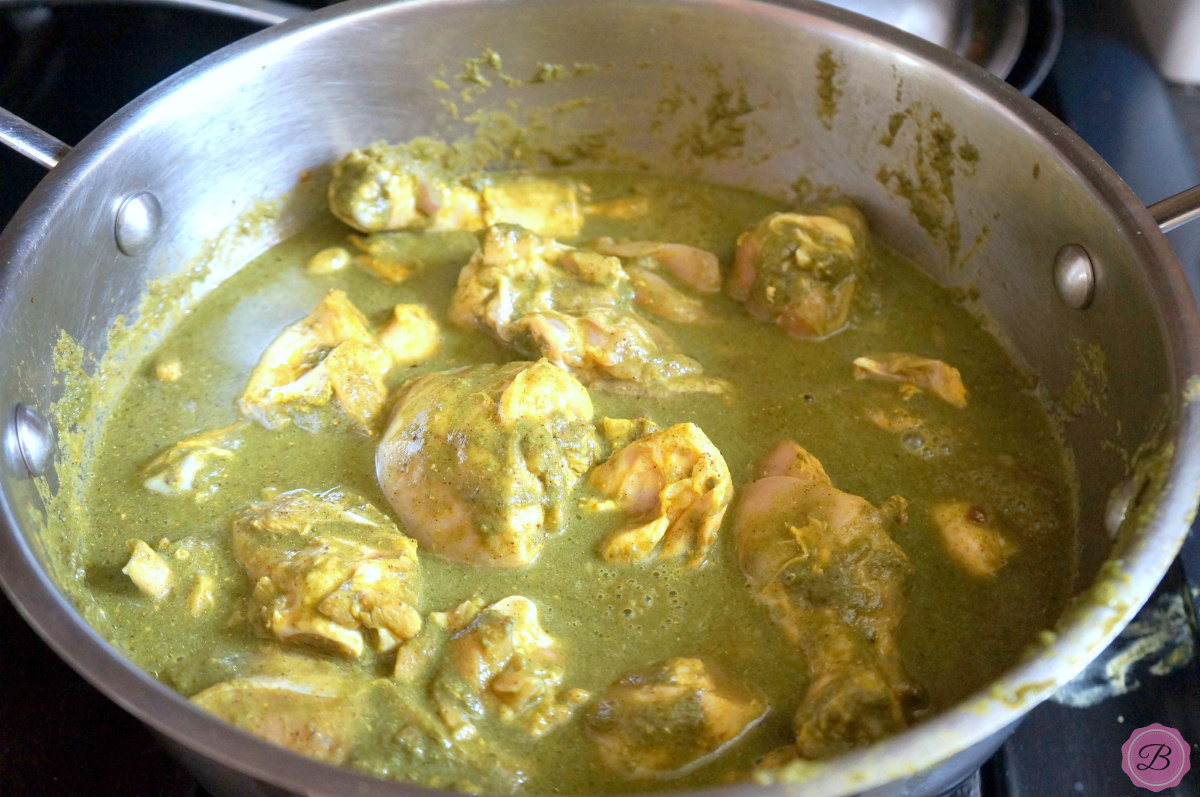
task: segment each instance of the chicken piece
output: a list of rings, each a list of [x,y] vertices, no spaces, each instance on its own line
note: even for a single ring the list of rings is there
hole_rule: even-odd
[[[967,403],[967,394],[958,370],[942,361],[900,352],[895,352],[856,358],[853,363],[855,379],[870,378],[901,382],[919,389],[927,390],[953,406],[963,408]]]
[[[358,431],[373,435],[388,392],[383,381],[392,364],[390,355],[370,329],[368,322],[342,291],[332,289],[309,315],[284,329],[263,353],[238,401],[238,406],[243,415],[269,429],[277,429],[291,422],[310,432],[318,431],[328,419],[327,409],[335,410],[334,425],[344,418]]]
[[[785,441],[767,454],[759,478],[744,488],[732,522],[737,559],[757,598],[767,606],[773,618],[807,658],[813,678],[796,714],[797,749],[803,758],[826,758],[901,730],[906,726],[904,703],[915,694],[915,687],[903,672],[895,635],[904,611],[903,585],[911,569],[906,555],[887,534],[888,521],[903,517],[904,499],[892,498],[878,509],[862,498],[834,488],[819,461],[798,445]]]
[[[681,423],[643,437],[618,450],[609,460],[592,471],[588,479],[588,488],[606,497],[586,499],[581,507],[586,511],[620,511],[631,517],[631,525],[611,535],[602,548],[602,557],[609,561],[631,562],[647,558],[658,548],[660,558],[672,558],[688,554],[688,566],[698,566],[704,562],[733,494],[731,477],[721,454],[699,427],[690,423]]]
[[[416,543],[398,531],[383,513],[366,502],[337,490],[317,494],[298,489],[246,507],[233,519],[231,550],[253,585],[251,623],[258,632],[291,643],[308,645],[349,657],[361,656],[365,647],[364,634],[369,634],[377,650],[386,651],[419,633],[422,623],[417,607],[421,581]]]
[[[600,238],[588,244],[587,248],[601,254],[615,256],[624,260],[650,260],[667,269],[670,274],[691,288],[702,293],[717,293],[721,287],[721,276],[718,258],[712,253],[698,248],[676,243],[620,240],[616,241],[610,238]]]
[[[476,230],[494,223],[516,223],[547,235],[574,236],[582,226],[583,216],[575,184],[528,176],[491,176],[477,179],[456,174],[447,165],[446,152],[421,141],[406,146],[392,146],[380,142],[353,151],[334,164],[328,196],[331,212],[344,222],[362,232],[401,230]]]
[[[190,497],[196,501],[206,500],[216,492],[227,475],[225,464],[235,456],[235,452],[242,442],[243,423],[236,423],[229,426],[201,433],[177,442],[161,453],[142,468],[143,484],[147,489],[160,494],[173,497]]]
[[[165,559],[145,542],[139,539],[132,539],[125,542],[131,556],[121,572],[127,575],[141,593],[157,601],[162,599],[170,592],[173,582],[172,570]]]
[[[694,658],[677,658],[649,666],[642,671],[627,675],[611,686],[586,714],[585,728],[606,766],[615,773],[628,778],[643,778],[676,776],[705,762],[733,743],[762,718],[766,710],[765,701],[742,690],[718,685],[702,661]]]
[[[439,328],[431,313],[423,305],[413,304],[402,304],[394,306],[392,314],[379,333],[380,341],[387,350],[394,364],[412,364],[428,358],[437,350],[439,338]]]
[[[700,364],[680,352],[668,335],[633,312],[634,286],[617,258],[573,248],[509,224],[490,227],[480,234],[480,248],[461,272],[450,312],[451,321],[462,327],[480,327],[526,356],[542,356],[574,373],[588,385],[615,392],[641,394],[664,394],[682,391],[722,392],[728,388],[723,381],[703,378]]]
[[[1006,533],[991,522],[986,511],[980,506],[961,500],[936,502],[930,509],[930,514],[940,534],[943,545],[948,554],[971,575],[980,578],[993,577],[1019,550],[1019,546]]]
[[[538,738],[570,717],[572,713],[589,695],[582,690],[575,689],[564,692],[561,688],[565,667],[564,654],[559,644],[540,627],[536,605],[526,597],[516,595],[504,598],[483,609],[467,626],[452,637],[447,646],[444,666],[434,678],[431,691],[440,716],[457,738],[471,738],[478,732],[474,722],[492,716],[505,726],[514,726]]]
[[[774,213],[738,237],[734,266],[726,286],[729,295],[746,306],[751,315],[760,320],[774,322],[798,338],[823,338],[840,330],[847,323],[855,290],[867,267],[867,225],[860,212],[848,206],[832,206],[822,214]]]
[[[587,390],[567,372],[545,361],[481,365],[424,375],[406,385],[376,453],[376,473],[384,494],[406,529],[428,551],[458,562],[497,568],[519,568],[532,562],[544,546],[547,535],[562,529],[567,501],[583,475],[598,458],[599,443],[592,420],[594,410]]]
[[[716,319],[705,307],[699,299],[688,295],[673,286],[657,273],[630,265],[627,270],[634,288],[634,302],[637,307],[661,318],[678,323],[687,324],[713,323]]]
[[[620,220],[636,220],[644,217],[650,213],[650,202],[648,197],[635,195],[584,205],[584,215]]]
[[[457,230],[432,231],[432,230],[415,231],[379,232],[363,236],[350,235],[347,240],[359,252],[355,259],[358,265],[389,283],[400,283],[416,272],[428,269],[459,269],[467,262],[477,247],[475,235],[471,231]]]
[[[365,727],[362,719],[363,689],[346,674],[330,663],[313,658],[275,653],[258,662],[250,674],[214,685],[192,696],[192,702],[224,720],[268,741],[312,758],[335,764],[344,763]]]

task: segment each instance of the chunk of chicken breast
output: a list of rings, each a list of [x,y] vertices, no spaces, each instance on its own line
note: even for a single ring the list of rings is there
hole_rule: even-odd
[[[235,456],[235,452],[242,442],[243,423],[239,422],[225,427],[196,434],[170,446],[142,468],[143,486],[154,492],[171,497],[189,497],[196,501],[206,500],[216,492],[227,475],[225,465]]]
[[[366,727],[362,721],[362,688],[352,678],[332,664],[308,657],[275,653],[256,663],[250,675],[215,684],[191,697],[192,702],[224,720],[268,741],[315,759],[336,764],[345,762]]]
[[[447,645],[444,665],[435,676],[431,686],[432,695],[442,719],[457,737],[470,738],[478,732],[476,722],[486,717],[495,719],[504,725],[518,728],[535,737],[541,736],[570,717],[572,713],[589,695],[584,691],[561,689],[566,660],[560,644],[541,628],[536,605],[526,597],[513,595],[496,602],[480,611],[468,625],[453,636]]]
[[[373,435],[388,392],[383,381],[392,364],[391,357],[372,331],[366,319],[350,301],[343,291],[332,289],[308,316],[284,329],[263,353],[238,401],[238,407],[244,416],[272,430],[293,422],[307,431],[316,431],[329,423],[338,424],[343,418],[355,430]]]
[[[337,490],[317,494],[297,489],[246,507],[232,520],[232,552],[253,585],[251,621],[256,630],[285,642],[309,645],[349,657],[361,656],[368,635],[378,650],[387,651],[418,633],[423,623],[417,610],[421,581],[416,542],[401,534],[382,512],[361,499]]]
[[[427,308],[418,304],[399,304],[394,306],[392,314],[380,330],[379,337],[395,364],[413,364],[428,358],[435,352],[438,346],[440,331],[437,323]]]
[[[890,516],[903,515],[903,499],[891,499],[879,510],[862,498],[836,489],[815,457],[792,442],[783,442],[764,459],[759,478],[744,488],[733,519],[734,543],[739,564],[757,596],[808,660],[813,679],[798,709],[795,720],[797,749],[803,758],[826,758],[905,728],[904,702],[916,692],[902,668],[895,634],[904,612],[904,584],[911,567],[905,554],[886,532]]]
[[[618,258],[577,249],[511,225],[495,225],[480,233],[480,248],[461,272],[450,312],[451,321],[462,327],[480,327],[526,356],[542,356],[571,371],[590,386],[622,393],[661,394],[683,391],[721,392],[728,388],[723,381],[704,378],[700,364],[681,352],[667,334],[633,312],[634,286]]]
[[[958,370],[940,360],[899,352],[892,352],[856,358],[853,363],[855,379],[878,379],[897,382],[930,392],[955,407],[962,408],[967,405],[967,393]]]
[[[575,236],[584,221],[575,184],[524,175],[475,177],[457,174],[447,164],[444,150],[412,144],[396,147],[379,142],[353,151],[334,164],[328,196],[330,209],[341,221],[363,232],[402,230],[474,230],[500,222],[519,224],[548,235]]]
[[[931,518],[939,532],[944,549],[964,570],[973,576],[983,578],[994,576],[1019,550],[1018,544],[989,517],[985,509],[978,505],[962,500],[946,500],[934,503],[930,510]]]
[[[604,763],[612,772],[627,778],[665,777],[679,775],[707,761],[735,742],[765,714],[766,702],[744,690],[718,684],[701,660],[693,658],[675,658],[626,676],[611,686],[587,712],[584,724]]]
[[[657,548],[660,558],[672,558],[687,555],[690,567],[703,563],[713,543],[733,493],[731,477],[722,455],[700,428],[691,423],[681,423],[642,437],[617,450],[608,461],[595,468],[588,477],[588,487],[605,497],[586,499],[582,506],[587,511],[618,510],[629,516],[631,524],[611,536],[603,545],[602,556],[609,561],[629,562],[649,558]]]
[[[846,205],[835,205],[818,214],[774,213],[739,236],[733,269],[727,283],[727,291],[732,298],[743,303],[755,318],[776,323],[794,336],[801,338],[822,338],[839,331],[847,323],[857,282],[865,275],[868,246],[866,221],[858,211]]]
[[[544,360],[472,367],[424,375],[407,384],[376,452],[376,473],[384,493],[406,529],[428,551],[461,563],[515,569],[531,563],[541,550],[548,535],[562,528],[566,503],[583,475],[598,458],[599,443],[592,420],[593,409],[589,393],[572,375]]]

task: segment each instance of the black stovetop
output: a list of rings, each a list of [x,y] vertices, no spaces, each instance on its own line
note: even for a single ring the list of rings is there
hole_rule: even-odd
[[[255,30],[250,23],[160,6],[109,6],[11,9],[0,11],[0,104],[72,144],[140,92],[204,55]],[[0,797],[102,795],[117,797],[203,797],[206,793],[157,744],[144,727],[89,686],[47,648],[0,593]],[[1180,137],[1164,90],[1133,37],[1126,10],[1119,2],[1085,3],[1067,3],[1067,30],[1063,49],[1050,78],[1034,98],[1063,118],[1112,164],[1145,202],[1154,201],[1197,182],[1197,166]],[[1193,748],[1194,770],[1179,787],[1161,792],[1164,797],[1198,797],[1200,784],[1200,665],[1195,659],[1166,675],[1138,672],[1141,687],[1085,709],[1050,702],[1033,711],[999,753],[956,792],[987,797],[1043,797],[1050,794],[1107,797],[1139,793],[1120,769],[1120,749],[1131,730],[1155,722],[1180,729]],[[0,227],[46,172],[0,147]],[[1182,594],[1190,608],[1185,577],[1200,585],[1200,544],[1195,538],[1159,588],[1159,600]],[[1170,237],[1195,286],[1200,286],[1200,222]]]

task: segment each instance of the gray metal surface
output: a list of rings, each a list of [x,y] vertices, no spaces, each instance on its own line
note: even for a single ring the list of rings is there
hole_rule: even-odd
[[[0,408],[22,403],[50,415],[58,393],[51,359],[61,329],[98,357],[116,315],[133,311],[148,279],[177,272],[256,200],[286,195],[299,178],[349,149],[379,138],[456,137],[473,131],[428,77],[455,74],[487,46],[503,53],[506,72],[531,75],[539,62],[613,64],[583,78],[523,86],[495,85],[470,107],[557,107],[586,96],[560,128],[673,170],[785,196],[800,176],[817,186],[836,186],[865,209],[876,231],[948,284],[974,287],[1006,338],[1054,399],[1064,397],[1079,366],[1079,346],[1099,346],[1107,357],[1102,408],[1083,407],[1064,432],[1080,468],[1080,587],[1090,583],[1108,554],[1120,557],[1119,577],[1102,581],[1108,599],[1085,606],[1018,665],[970,700],[888,741],[843,757],[800,785],[762,787],[758,793],[800,795],[935,793],[950,786],[994,749],[1008,726],[1096,655],[1143,602],[1179,548],[1200,484],[1200,420],[1183,393],[1200,368],[1200,325],[1182,275],[1153,219],[1101,160],[1067,129],[995,78],[911,37],[805,2],[781,6],[732,1],[558,2],[542,0],[414,2],[391,5],[351,2],[245,39],[149,92],[78,145],[37,190],[0,238],[0,384]],[[31,623],[70,664],[126,709],[187,750],[215,784],[256,780],[296,794],[425,794],[426,790],[380,782],[304,759],[230,728],[126,663],[75,615],[55,585],[53,561],[35,532],[38,496],[12,467],[0,472],[5,533],[0,535],[0,582]],[[1127,463],[1111,446],[1132,450],[1158,428],[1165,409],[1177,454],[1152,524],[1110,546],[1103,520],[1109,490],[1127,476]],[[945,121],[964,157],[949,176],[955,188],[945,216],[962,234],[959,248],[879,174],[919,169],[921,133]],[[684,132],[731,86],[740,87],[753,110],[739,118],[744,140],[716,156],[691,155]],[[163,214],[159,237],[134,258],[120,253],[113,237],[115,199],[144,191],[160,198]],[[1082,312],[1062,304],[1051,278],[1055,253],[1070,242],[1086,247],[1097,269],[1093,302]],[[311,218],[315,209],[297,204],[223,264],[226,271]],[[655,128],[665,85],[701,102]],[[834,109],[823,103],[817,57],[826,50],[836,64]],[[880,144],[894,113],[909,121],[891,145]]]
[[[907,3],[890,0],[827,0],[831,4],[878,20],[956,53],[1002,78],[1007,77],[1020,56],[1028,30],[1030,11],[1028,0],[911,0]]]

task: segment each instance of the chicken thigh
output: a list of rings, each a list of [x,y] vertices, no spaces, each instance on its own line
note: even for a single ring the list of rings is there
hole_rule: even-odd
[[[904,584],[911,567],[905,554],[887,533],[888,522],[904,513],[903,499],[892,498],[878,509],[862,498],[836,489],[815,457],[792,442],[778,444],[762,463],[759,478],[744,488],[732,522],[737,559],[758,599],[768,607],[774,619],[808,659],[812,680],[795,716],[796,748],[803,758],[826,758],[901,730],[906,724],[904,704],[916,691],[902,669],[895,633],[904,613]]]
[[[597,459],[599,446],[589,393],[572,375],[545,361],[482,365],[421,376],[406,385],[376,453],[376,474],[384,493],[408,532],[431,552],[461,563],[515,569],[531,563],[541,550],[548,535],[562,528],[566,503],[581,478]]]
[[[575,374],[588,385],[614,392],[639,394],[663,394],[685,391],[721,392],[727,387],[723,381],[703,377],[701,364],[681,352],[667,334],[634,312],[635,285],[617,257],[577,249],[511,225],[495,225],[480,233],[480,247],[460,275],[450,314],[451,321],[462,327],[480,327],[526,356],[542,356]]]
[[[420,632],[422,621],[416,608],[422,583],[415,542],[399,532],[380,511],[364,501],[334,490],[316,495],[306,490],[295,490],[246,507],[232,522],[232,551],[253,584],[251,623],[258,631],[286,642],[310,645],[351,658],[363,654],[366,634],[380,651],[387,651]]]

